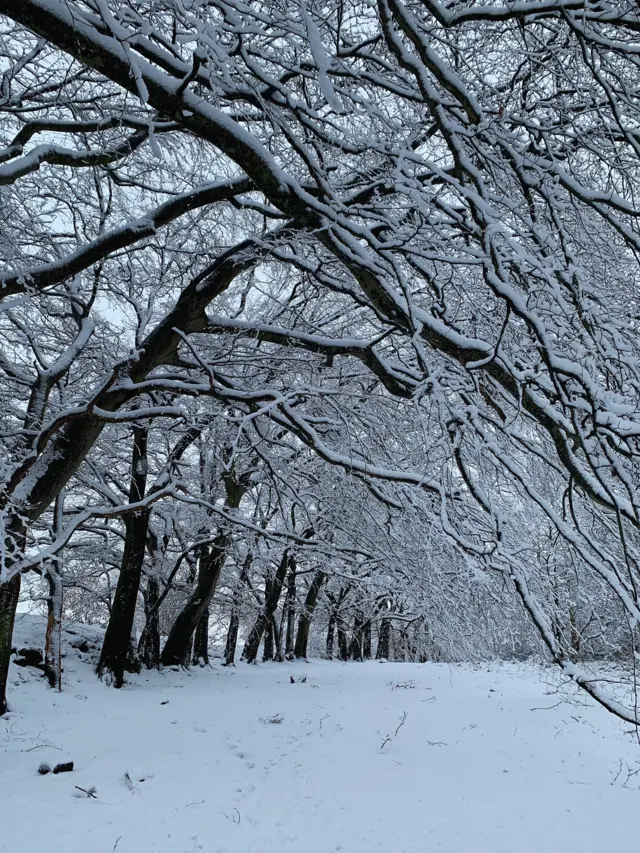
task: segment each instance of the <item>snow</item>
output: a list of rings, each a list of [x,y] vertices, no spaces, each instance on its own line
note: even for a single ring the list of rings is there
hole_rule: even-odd
[[[97,681],[91,669],[91,654],[70,649],[69,641],[84,638],[99,644],[99,630],[85,626],[71,626],[78,634],[65,633],[64,690],[61,695],[46,687],[35,669],[12,667],[11,711],[0,723],[1,850],[31,853],[45,849],[97,853],[188,853],[192,851],[256,853],[345,853],[383,850],[395,853],[561,853],[632,850],[636,839],[640,776],[627,776],[640,765],[640,750],[628,728],[569,688],[558,690],[552,671],[526,663],[478,667],[419,664],[311,662],[211,668],[141,674],[119,692]],[[16,646],[41,639],[45,623],[35,616],[18,616]],[[38,776],[39,764],[74,760],[74,773]],[[96,789],[96,798],[89,798],[75,788]]]

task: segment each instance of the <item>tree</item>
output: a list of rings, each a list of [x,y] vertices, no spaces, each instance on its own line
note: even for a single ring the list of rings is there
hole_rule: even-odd
[[[0,0],[12,46],[6,80],[10,103],[1,178],[14,205],[29,183],[60,170],[101,176],[84,203],[89,178],[75,179],[66,211],[85,204],[91,236],[74,227],[59,236],[42,207],[11,254],[0,292],[5,301],[29,293],[34,327],[13,313],[11,353],[3,366],[5,388],[19,387],[28,405],[12,412],[5,494],[5,552],[0,599],[0,699],[2,703],[19,575],[32,567],[33,530],[83,464],[108,422],[184,415],[184,398],[206,396],[281,429],[329,463],[365,480],[382,504],[397,509],[416,500],[409,493],[429,494],[431,512],[465,555],[514,589],[553,659],[571,679],[620,717],[637,720],[578,665],[554,631],[542,568],[522,560],[522,526],[552,525],[591,584],[603,586],[602,613],[618,613],[638,644],[638,354],[634,283],[637,263],[636,10],[617,5],[527,1],[516,5],[354,0],[322,6],[278,0],[268,12],[230,0],[197,8],[173,0],[151,4],[73,0]],[[134,290],[139,240],[151,239],[155,270],[165,269],[158,227],[170,229],[174,247],[183,223],[205,204],[202,220],[223,209],[215,237],[197,248],[201,271],[177,261],[166,296],[145,307]],[[96,301],[105,287],[136,313],[134,343],[89,368]],[[175,193],[183,174],[190,189],[132,219],[123,215],[127,202],[138,208],[152,185]],[[35,98],[31,84],[47,71],[55,105],[36,104],[37,119],[24,123],[16,111]],[[56,300],[68,307],[68,317],[56,319],[55,359],[41,358]],[[148,163],[179,145],[184,159],[149,168]],[[74,109],[96,85],[104,95],[96,106]],[[376,427],[368,395],[376,395],[383,424]],[[35,345],[39,351],[37,376],[25,369]],[[231,352],[247,356],[244,371],[232,364]],[[193,257],[194,245],[184,233],[184,257]],[[337,619],[338,639],[344,647],[345,623]]]

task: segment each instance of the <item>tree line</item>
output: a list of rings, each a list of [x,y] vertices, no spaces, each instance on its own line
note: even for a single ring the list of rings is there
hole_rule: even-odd
[[[206,620],[224,578],[230,647],[242,627],[249,660],[266,644],[276,657],[300,650],[320,607],[340,654],[367,655],[372,624],[385,651],[387,632],[411,623],[404,654],[461,656],[539,644],[567,676],[616,715],[636,723],[636,712],[582,665],[586,655],[611,655],[628,662],[631,686],[638,652],[639,582],[637,265],[638,239],[638,10],[615,2],[442,3],[419,0],[246,1],[238,0],[1,0],[2,50],[0,183],[3,195],[0,361],[3,555],[0,579],[0,712],[6,708],[6,682],[22,579],[44,578],[53,638],[67,598],[87,596],[109,614],[99,669],[119,684],[136,661],[182,663],[205,654]],[[351,609],[348,639],[341,615],[342,595]],[[137,618],[144,622],[138,648],[130,639]]]

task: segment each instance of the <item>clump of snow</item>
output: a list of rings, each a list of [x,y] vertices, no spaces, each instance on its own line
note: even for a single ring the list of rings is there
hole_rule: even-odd
[[[424,664],[309,662],[142,673],[118,691],[99,682],[93,673],[94,651],[100,640],[100,629],[70,625],[64,633],[64,692],[50,690],[38,670],[11,666],[11,712],[0,721],[1,851],[86,853],[157,853],[300,853],[391,851],[395,853],[562,853],[631,850],[636,843],[640,779],[640,749],[632,731],[569,686],[560,691],[550,670],[519,664],[473,667]],[[16,645],[42,645],[44,620],[21,614],[16,627]],[[75,761],[72,773],[38,775],[39,765]]]

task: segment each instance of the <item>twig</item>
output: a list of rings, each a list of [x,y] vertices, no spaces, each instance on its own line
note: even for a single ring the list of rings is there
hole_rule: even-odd
[[[85,794],[89,798],[97,798],[97,791],[95,787],[92,787],[88,790],[76,785],[75,788]]]

